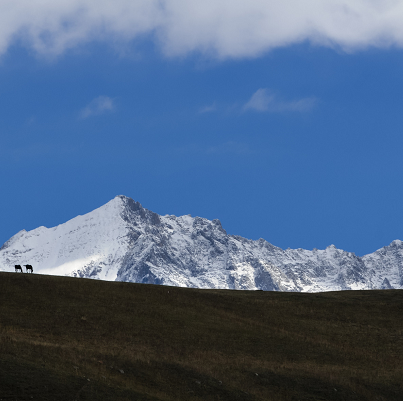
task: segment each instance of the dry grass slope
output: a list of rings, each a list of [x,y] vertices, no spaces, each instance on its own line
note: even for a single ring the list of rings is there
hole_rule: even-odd
[[[207,400],[246,400],[403,400],[403,291],[371,291],[310,294],[217,290],[202,290],[13,273],[0,273],[0,400]]]

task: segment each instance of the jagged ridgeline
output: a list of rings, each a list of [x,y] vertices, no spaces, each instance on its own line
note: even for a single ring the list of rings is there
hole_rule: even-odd
[[[200,288],[235,289],[258,289],[270,291],[297,291],[310,292],[367,289],[403,289],[403,242],[397,239],[389,245],[371,254],[361,257],[339,249],[332,245],[323,250],[281,249],[262,239],[255,241],[226,233],[219,220],[213,220],[187,215],[178,217],[171,215],[161,216],[144,208],[141,204],[125,196],[117,196],[105,205],[85,215],[76,217],[65,223],[53,228],[40,227],[31,231],[22,230],[5,243],[0,250],[0,269],[4,271],[14,271],[14,265],[32,264],[36,273],[82,277],[99,279]]]

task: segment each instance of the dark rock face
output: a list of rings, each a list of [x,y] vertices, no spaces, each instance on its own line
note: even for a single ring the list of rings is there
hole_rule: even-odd
[[[161,224],[160,220],[159,215],[144,208],[142,206],[139,202],[134,201],[133,199],[124,197],[123,196],[118,197],[122,200],[124,207],[121,213],[121,217],[129,224],[137,225],[136,221],[140,219],[144,223],[148,224],[152,226],[157,226]]]

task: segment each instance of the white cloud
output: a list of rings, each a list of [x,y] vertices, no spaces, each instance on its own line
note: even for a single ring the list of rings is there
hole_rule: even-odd
[[[262,112],[284,112],[288,111],[299,112],[304,112],[309,111],[315,106],[316,102],[316,98],[312,97],[304,98],[296,100],[289,101],[285,101],[280,99],[273,93],[266,88],[260,88],[253,94],[251,98],[243,107],[244,110],[250,110],[250,109]]]
[[[218,108],[215,101],[211,105],[205,106],[198,110],[200,114],[209,113],[216,111],[217,111]]]
[[[112,43],[127,42],[145,35],[151,35],[167,56],[182,55],[195,51],[219,58],[255,56],[274,48],[306,41],[319,45],[341,48],[350,51],[371,46],[380,47],[403,46],[403,0],[202,0],[1,0],[0,5],[0,54],[4,53],[14,41],[20,40],[40,54],[57,55],[80,44],[95,40],[106,41]]]
[[[113,111],[115,108],[114,101],[112,98],[105,96],[99,96],[91,101],[85,108],[81,110],[81,118],[85,118],[96,115],[99,115],[109,111]]]

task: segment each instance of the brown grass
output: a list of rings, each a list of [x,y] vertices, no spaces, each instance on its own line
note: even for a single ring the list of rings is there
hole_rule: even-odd
[[[0,399],[7,400],[234,400],[403,400],[403,291],[395,290],[308,294],[249,291],[202,290],[14,273],[0,273]]]

